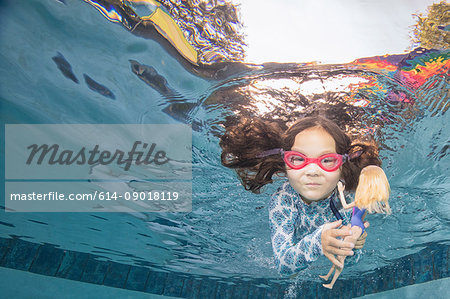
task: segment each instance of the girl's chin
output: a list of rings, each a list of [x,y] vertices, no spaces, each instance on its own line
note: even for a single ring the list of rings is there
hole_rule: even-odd
[[[301,197],[305,202],[309,203],[313,202],[317,202],[323,200],[327,198],[331,195],[331,192],[324,193],[322,192],[302,192],[299,194],[302,194]]]

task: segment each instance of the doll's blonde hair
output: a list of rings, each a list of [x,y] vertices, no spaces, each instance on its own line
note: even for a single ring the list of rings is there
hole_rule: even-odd
[[[380,167],[373,165],[369,165],[362,169],[355,195],[355,203],[357,207],[361,209],[364,208],[370,213],[381,213],[390,214],[391,210],[388,201],[390,193],[390,186],[387,178],[384,172]]]

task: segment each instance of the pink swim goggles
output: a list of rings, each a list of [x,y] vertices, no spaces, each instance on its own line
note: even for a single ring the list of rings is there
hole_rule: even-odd
[[[349,160],[357,157],[361,155],[362,151],[359,151],[351,155],[351,157],[347,154],[342,155],[334,153],[326,154],[321,156],[317,158],[310,158],[303,154],[295,151],[285,151],[280,148],[265,151],[257,155],[257,158],[259,158],[271,155],[280,154],[283,156],[284,161],[289,168],[297,170],[303,168],[309,164],[314,163],[318,165],[322,169],[325,171],[330,172],[336,171],[342,164]]]

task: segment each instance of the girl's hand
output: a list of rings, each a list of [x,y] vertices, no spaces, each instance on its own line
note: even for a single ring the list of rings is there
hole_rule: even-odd
[[[345,226],[341,228],[337,228],[342,224],[342,219],[337,221],[325,224],[322,231],[321,238],[322,250],[325,256],[335,265],[341,269],[344,265],[336,259],[335,255],[350,256],[354,254],[351,249],[355,246],[352,243],[337,239],[337,237],[345,237],[351,235],[350,227]]]
[[[343,192],[345,189],[345,185],[340,181],[338,181],[337,188],[338,186],[338,191],[341,192]]]

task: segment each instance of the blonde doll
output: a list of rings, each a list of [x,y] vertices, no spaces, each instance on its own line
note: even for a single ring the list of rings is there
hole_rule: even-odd
[[[348,209],[353,207],[353,211],[351,221],[351,227],[352,235],[345,237],[344,241],[355,244],[356,241],[365,230],[363,222],[366,212],[373,213],[381,213],[390,214],[391,212],[388,202],[390,191],[389,183],[383,170],[379,166],[370,165],[362,169],[355,195],[355,201],[349,204],[346,204],[343,192],[344,190],[344,186],[340,181],[338,184],[339,197],[344,208]],[[327,281],[335,269],[335,273],[330,284],[323,284],[324,287],[331,289],[344,268],[339,268],[333,265],[327,275],[323,276],[318,276]],[[338,256],[337,258],[344,266],[345,256]]]

